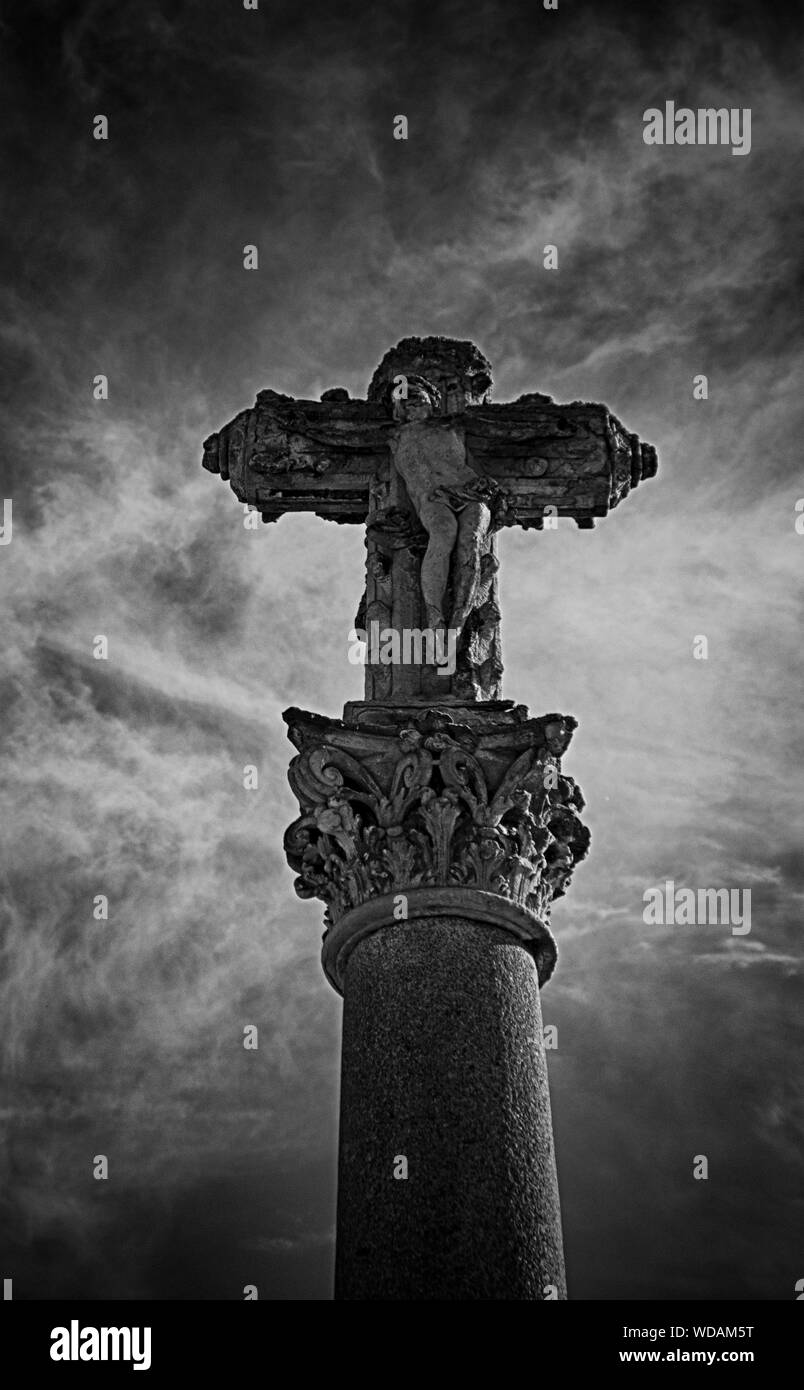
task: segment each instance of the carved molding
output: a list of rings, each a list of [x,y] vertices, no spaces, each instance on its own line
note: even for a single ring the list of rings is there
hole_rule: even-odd
[[[408,889],[406,895],[407,915],[402,923],[395,914],[397,897],[389,895],[371,900],[347,912],[325,933],[322,957],[324,971],[335,990],[343,995],[346,970],[353,950],[369,935],[386,927],[399,927],[412,922],[432,922],[451,917],[462,922],[502,928],[528,950],[535,961],[540,987],[544,986],[552,975],[557,959],[556,945],[548,927],[529,910],[502,896],[474,888],[425,887]]]
[[[284,713],[290,738],[299,750],[288,771],[302,813],[285,832],[285,849],[301,898],[319,897],[326,905],[325,922],[329,930],[354,909],[381,898],[423,888],[463,888],[500,896],[547,924],[552,900],[566,892],[575,865],[588,851],[589,833],[578,816],[585,802],[574,780],[561,774],[560,761],[575,728],[574,719],[557,714],[530,719],[527,710],[503,703],[495,708],[420,709],[364,706],[359,716],[352,705],[348,721],[331,720],[293,708]]]

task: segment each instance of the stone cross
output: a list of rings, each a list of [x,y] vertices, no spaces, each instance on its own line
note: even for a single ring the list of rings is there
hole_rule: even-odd
[[[325,391],[318,403],[261,390],[254,405],[205,442],[203,466],[227,479],[240,501],[254,506],[268,523],[291,511],[312,513],[337,522],[366,524],[366,585],[355,626],[371,636],[399,633],[402,660],[378,660],[377,640],[368,645],[365,699],[397,703],[499,699],[502,669],[497,592],[496,532],[510,524],[540,530],[555,517],[571,517],[585,529],[620,503],[635,485],[656,473],[656,452],[626,431],[605,406],[577,401],[560,407],[547,396],[532,392],[509,404],[490,404],[491,367],[472,343],[431,337],[404,339],[387,353],[375,372],[365,400],[351,400],[343,388]],[[401,634],[452,630],[457,648],[454,674],[450,675],[413,641],[406,650]]]
[[[284,837],[298,895],[325,902],[322,967],[344,1001],[335,1297],[350,1299],[561,1299],[566,1297],[559,1201],[539,995],[557,962],[549,912],[589,848],[580,790],[561,764],[577,721],[556,712],[537,717],[502,696],[495,534],[506,524],[540,529],[562,515],[590,528],[657,468],[655,451],[627,432],[602,404],[556,404],[537,392],[509,404],[492,404],[490,364],[473,344],[441,338],[406,338],[385,355],[362,402],[335,388],[314,403],[267,391],[204,445],[204,467],[228,479],[237,497],[273,522],[288,510],[366,526],[366,586],[355,626],[390,643],[391,662],[369,647],[364,700],[347,703],[342,720],[292,708],[284,714],[296,752],[288,774],[301,811]],[[456,661],[444,661],[453,634]]]

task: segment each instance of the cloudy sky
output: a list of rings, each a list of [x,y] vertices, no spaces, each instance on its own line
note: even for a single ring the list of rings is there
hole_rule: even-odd
[[[474,340],[493,362],[496,401],[530,390],[603,402],[660,452],[660,473],[592,532],[506,533],[501,544],[505,693],[539,713],[558,708],[580,720],[566,767],[584,789],[593,850],[553,917],[562,960],[542,1002],[560,1043],[549,1058],[570,1292],[575,1299],[789,1299],[803,1274],[800,932],[804,896],[800,707],[803,537],[794,530],[801,469],[802,28],[771,3],[561,3],[552,13],[533,0],[324,5],[272,0],[251,13],[236,0],[8,0],[0,6],[3,104],[2,495],[13,500],[13,542],[1,548],[2,700],[1,1251],[16,1297],[239,1298],[249,1282],[267,1299],[327,1299],[332,1279],[340,1002],[319,969],[320,905],[297,901],[281,851],[282,830],[295,815],[282,710],[292,704],[334,715],[362,690],[346,641],[363,582],[361,530],[294,516],[251,532],[230,490],[200,468],[201,442],[267,387],[310,398],[335,385],[361,396],[382,353],[403,335],[440,333]],[[751,889],[752,931],[643,924],[643,890],[669,878],[679,886]],[[665,103],[752,109],[752,149],[645,146],[642,112]],[[260,1026],[259,1052],[243,1051],[244,1024]],[[259,791],[243,791],[243,764],[259,766]],[[259,272],[243,271],[244,244],[259,246]],[[92,920],[97,893],[109,896],[109,923]],[[109,116],[109,141],[91,138],[95,114]],[[92,399],[95,374],[109,376],[109,401]],[[109,1181],[93,1180],[93,1156],[108,1155]],[[558,245],[559,271],[542,268],[545,243]],[[408,142],[391,138],[397,113],[409,117]],[[95,635],[108,636],[109,661],[92,658]],[[709,400],[692,399],[697,373],[709,377]],[[697,1154],[709,1157],[709,1180],[692,1179]],[[693,638],[708,637],[708,661],[693,660]]]

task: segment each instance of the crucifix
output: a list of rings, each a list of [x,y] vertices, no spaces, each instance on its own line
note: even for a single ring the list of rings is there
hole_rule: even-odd
[[[504,525],[542,530],[562,515],[589,529],[658,469],[655,450],[624,429],[605,406],[529,393],[508,404],[491,403],[491,364],[470,342],[433,337],[403,339],[380,362],[363,401],[336,387],[314,402],[268,391],[204,444],[204,467],[228,480],[238,499],[272,522],[291,510],[366,527],[366,581],[354,626],[434,641],[391,645],[391,661],[369,648],[364,700],[348,702],[340,719],[292,708],[283,715],[296,750],[288,775],[301,812],[284,837],[298,895],[325,903],[322,963],[329,982],[344,997],[335,1297],[346,1299],[564,1299],[567,1295],[540,995],[557,962],[549,913],[589,849],[582,794],[561,765],[577,721],[555,712],[536,717],[501,694],[497,535]],[[442,660],[452,641],[455,661]]]
[[[559,407],[547,396],[532,392],[509,404],[491,404],[491,365],[472,343],[432,337],[404,339],[386,354],[372,378],[366,400],[351,400],[343,388],[325,391],[320,401],[299,400],[268,390],[259,392],[254,406],[204,442],[204,467],[228,480],[239,500],[259,510],[267,523],[293,510],[366,527],[366,583],[355,626],[365,632],[373,621],[382,630],[452,632],[457,649],[456,669],[451,676],[432,661],[367,662],[365,699],[396,703],[499,700],[502,669],[500,645],[496,533],[507,525],[540,530],[558,517],[573,517],[579,527],[588,528],[620,503],[633,487],[656,472],[656,452],[626,431],[605,406],[578,401]]]

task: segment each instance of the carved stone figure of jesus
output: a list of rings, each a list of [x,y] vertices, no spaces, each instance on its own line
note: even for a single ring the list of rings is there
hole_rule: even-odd
[[[343,386],[325,390],[317,402],[267,390],[204,444],[204,467],[229,481],[236,496],[270,523],[289,512],[310,513],[336,522],[366,526],[366,585],[354,627],[413,634],[427,626],[450,646],[452,628],[456,661],[451,675],[421,647],[421,660],[366,662],[365,701],[380,704],[471,703],[503,699],[496,532],[512,524],[541,531],[546,513],[572,518],[585,530],[610,513],[641,480],[655,476],[656,451],[626,430],[604,405],[578,401],[562,406],[536,391],[504,404],[491,403],[491,363],[472,342],[440,337],[406,337],[387,351],[375,370],[363,399],[352,399]]]
[[[482,548],[492,522],[490,499],[499,490],[496,484],[476,472],[468,463],[465,443],[452,418],[435,416],[438,399],[435,389],[422,379],[408,378],[407,395],[393,398],[394,416],[398,423],[390,438],[393,461],[406,486],[412,506],[428,536],[428,545],[422,561],[420,581],[429,626],[436,631],[449,627],[459,637],[473,607],[480,577]],[[452,602],[448,622],[445,610],[446,591],[452,579]]]

